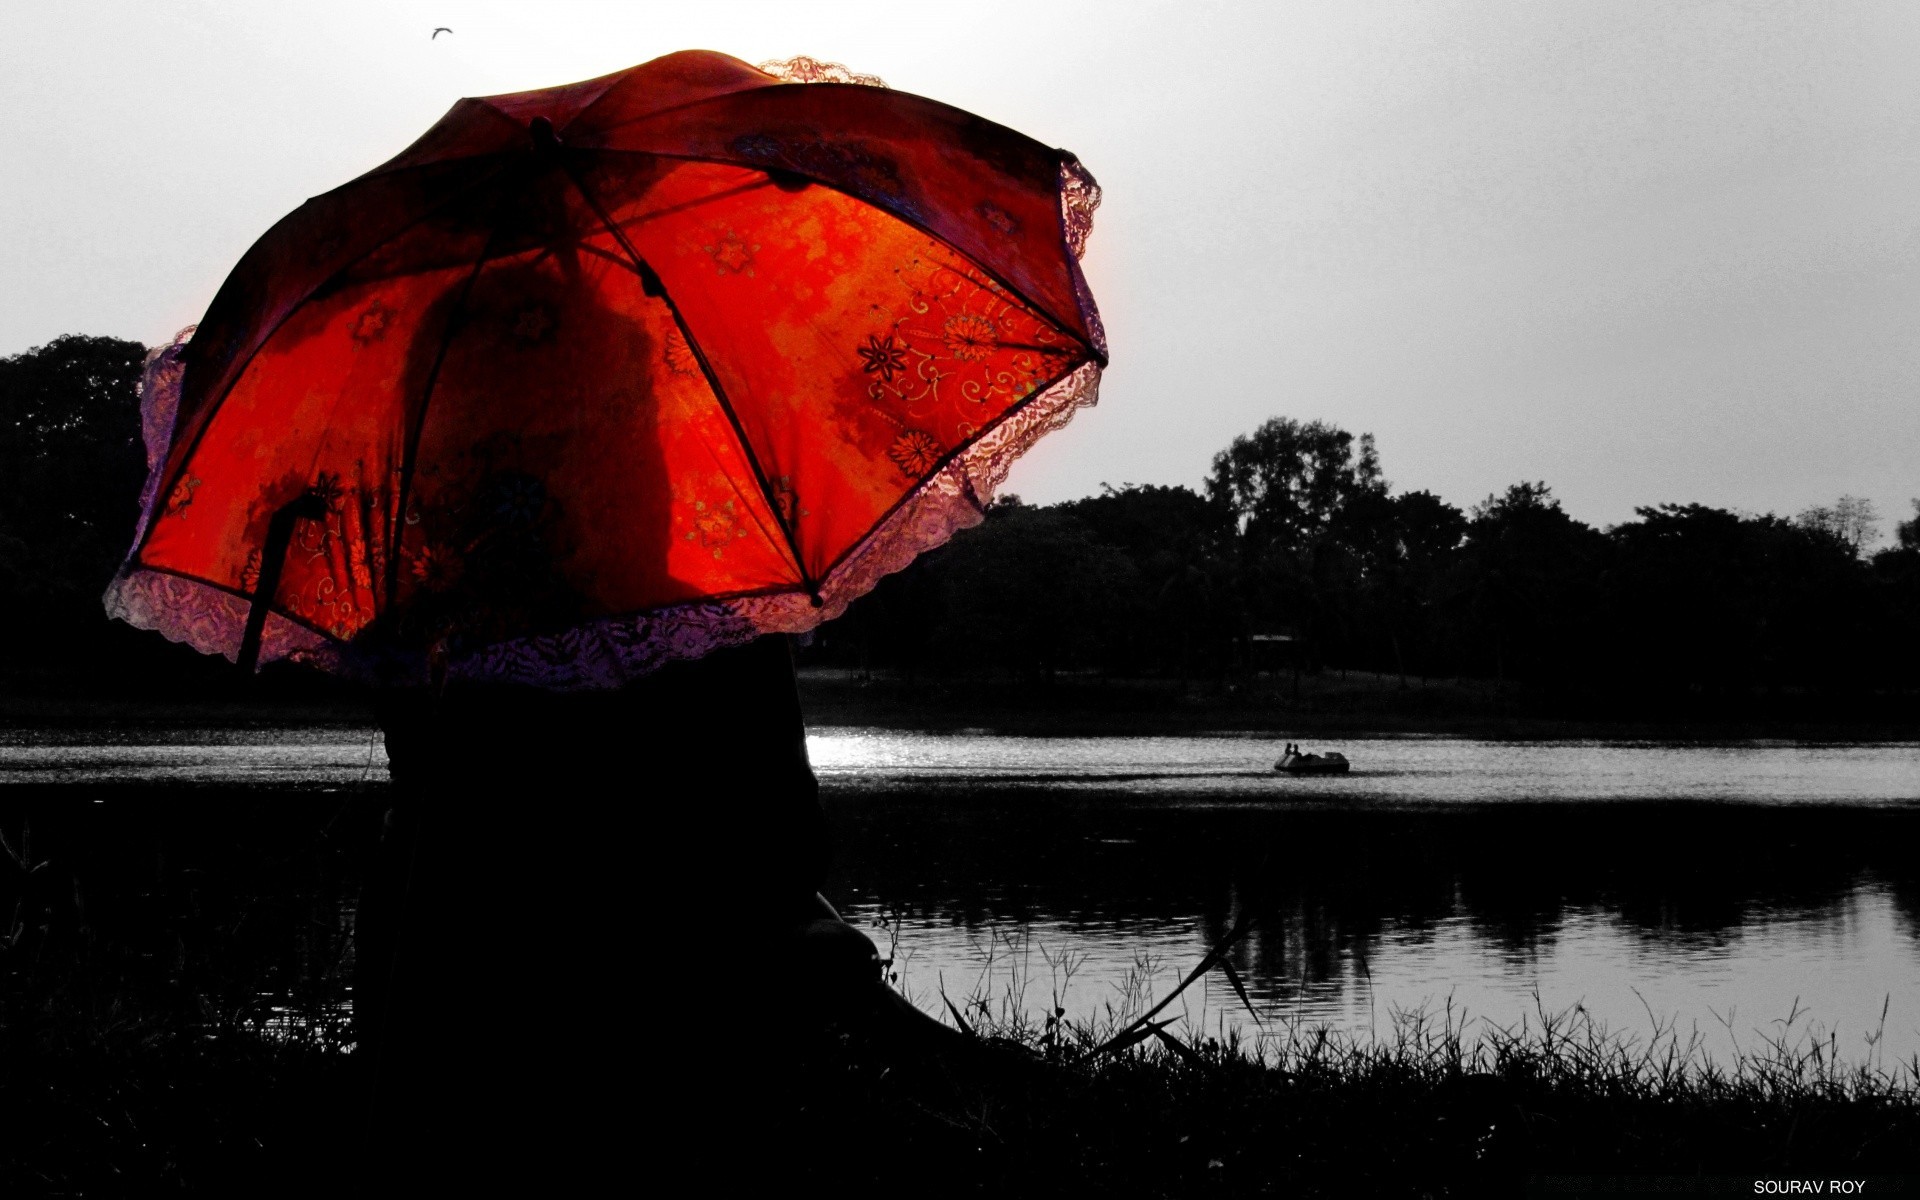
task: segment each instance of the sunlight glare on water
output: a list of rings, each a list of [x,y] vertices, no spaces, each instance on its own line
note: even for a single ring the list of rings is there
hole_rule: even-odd
[[[1911,872],[1891,887],[1862,865],[1886,847],[1848,848],[1818,834],[1825,816],[1794,818],[1825,864],[1805,873],[1790,846],[1775,867],[1699,873],[1727,866],[1720,837],[1752,826],[1755,811],[1904,810],[1920,803],[1920,746],[1910,743],[1842,744],[1585,741],[1511,742],[1428,736],[1339,739],[1354,768],[1345,778],[1291,778],[1270,770],[1284,740],[1238,735],[1153,738],[1024,738],[842,729],[818,731],[809,743],[827,796],[864,823],[880,857],[851,869],[847,913],[860,922],[897,919],[899,965],[908,990],[931,1011],[942,1011],[941,993],[1004,1005],[1012,988],[1030,1015],[1060,1002],[1076,1020],[1096,1019],[1145,969],[1162,995],[1222,936],[1222,913],[1193,906],[1233,882],[1198,862],[1223,846],[1278,835],[1285,853],[1318,855],[1332,865],[1309,880],[1281,865],[1281,906],[1234,956],[1263,1022],[1258,1026],[1215,972],[1177,1003],[1190,1029],[1256,1031],[1288,1018],[1359,1034],[1390,1029],[1396,1012],[1445,1010],[1506,1028],[1581,1006],[1603,1027],[1646,1041],[1658,1022],[1720,1062],[1782,1034],[1794,1041],[1831,1032],[1843,1056],[1902,1062],[1920,1050],[1920,933]],[[1288,844],[1289,825],[1248,824],[1258,813],[1383,813],[1376,835],[1392,835],[1401,812],[1455,815],[1537,803],[1591,811],[1631,801],[1619,870],[1542,845],[1504,867],[1497,849],[1479,860],[1456,859],[1450,844],[1403,861],[1426,875],[1366,901],[1364,883],[1339,878],[1354,846]],[[1726,805],[1692,843],[1673,844],[1673,805]],[[1396,909],[1430,884],[1454,895],[1451,913]],[[965,841],[943,856],[912,857],[928,836]],[[919,815],[944,795],[969,817]],[[1168,836],[1213,822],[1219,834],[1177,844]],[[1030,810],[1055,839],[1036,851]],[[1158,824],[1130,824],[1125,812],[1167,814]],[[1519,836],[1526,830],[1493,823],[1486,837]],[[1008,829],[998,840],[973,832],[983,822]]]
[[[926,782],[983,782],[1113,790],[1127,793],[1239,800],[1320,798],[1417,805],[1506,800],[1726,800],[1747,803],[1895,803],[1920,801],[1920,744],[1898,743],[1829,745],[1766,741],[1719,745],[1651,742],[1577,741],[1513,742],[1434,736],[1340,739],[1336,747],[1354,763],[1351,774],[1339,777],[1288,777],[1272,770],[1284,740],[1250,735],[1033,738],[964,733],[953,735],[849,728],[817,730],[808,739],[812,761],[824,784],[858,788]]]
[[[1250,735],[1036,738],[974,733],[946,734],[854,728],[820,728],[807,738],[812,762],[827,789],[897,788],[917,782],[1087,789],[1195,800],[1313,800],[1420,805],[1504,800],[1702,799],[1760,803],[1920,803],[1920,744],[1906,742],[1839,745],[1757,742],[1721,745],[1602,741],[1512,742],[1430,736],[1341,739],[1336,745],[1355,765],[1347,777],[1293,778],[1272,771],[1283,740]],[[384,776],[385,756],[377,729],[344,726],[239,729],[27,730],[0,731],[0,782],[357,783]]]
[[[1042,738],[821,727],[807,743],[841,842],[833,897],[856,924],[894,918],[904,983],[923,1005],[1019,987],[1031,1012],[1050,1004],[1056,984],[1074,1017],[1094,1018],[1145,970],[1162,994],[1221,936],[1219,900],[1239,882],[1214,856],[1272,838],[1285,855],[1313,857],[1320,873],[1280,870],[1292,891],[1235,956],[1262,1020],[1290,1017],[1358,1032],[1385,1027],[1396,1010],[1454,1008],[1502,1025],[1580,1004],[1612,1029],[1645,1034],[1655,1019],[1700,1032],[1711,1054],[1751,1045],[1793,1012],[1838,1032],[1841,1050],[1860,1052],[1888,1006],[1881,1056],[1900,1059],[1920,1050],[1920,879],[1893,845],[1847,844],[1819,832],[1850,812],[1877,818],[1920,806],[1920,743],[1504,741],[1438,736],[1350,737],[1306,749],[1340,749],[1354,764],[1347,777],[1291,778],[1271,770],[1285,738],[1247,735]],[[341,727],[0,731],[0,784],[290,785],[329,791],[384,782],[385,755],[377,729]],[[1422,839],[1472,827],[1470,814],[1514,811],[1529,830],[1548,812],[1614,812],[1613,801],[1644,805],[1600,818],[1628,831],[1622,863],[1469,855],[1477,838],[1385,856],[1396,830],[1434,821]],[[1792,818],[1809,840],[1772,867],[1694,880],[1724,830],[1750,829],[1762,810]],[[1182,1003],[1197,1028],[1254,1028],[1220,977],[1208,976]],[[1670,806],[1705,803],[1713,814],[1698,846],[1662,860],[1642,852],[1667,837]],[[1301,823],[1371,814],[1380,847],[1297,844]],[[1391,877],[1357,878],[1369,852]],[[1499,815],[1487,836],[1508,837],[1515,819]]]
[[[302,726],[295,727],[86,730],[0,729],[0,783],[51,784],[305,784],[336,787],[386,779],[386,759],[379,731],[366,727]]]

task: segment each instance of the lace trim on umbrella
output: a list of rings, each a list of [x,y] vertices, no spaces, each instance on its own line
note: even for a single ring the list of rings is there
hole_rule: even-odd
[[[618,687],[675,660],[690,659],[770,633],[802,633],[838,616],[888,574],[903,569],[919,555],[948,541],[959,530],[976,525],[1016,459],[1041,437],[1068,424],[1079,409],[1096,403],[1101,368],[1089,362],[1019,409],[930,477],[850,554],[822,585],[820,608],[800,593],[686,604],[642,614],[590,622],[560,634],[524,638],[483,648],[447,663],[448,678],[526,684],[560,691]],[[104,598],[108,614],[206,653],[235,660],[250,606],[247,600],[209,585],[166,573],[134,568],[117,577]],[[381,659],[275,614],[268,615],[259,662],[287,659],[371,681],[429,678],[425,655]]]
[[[565,633],[524,638],[484,648],[446,664],[450,678],[524,683],[559,690],[617,687],[675,660],[694,658],[774,632],[801,633],[840,615],[884,578],[983,519],[985,509],[1017,458],[1042,436],[1069,423],[1079,409],[1096,403],[1101,368],[1090,362],[1027,403],[931,476],[850,554],[820,587],[821,606],[799,593],[682,605],[638,615],[590,622]],[[230,592],[175,575],[138,568],[130,557],[103,596],[107,614],[205,653],[235,660],[251,602]],[[149,473],[142,495],[136,548],[160,504],[161,475],[173,430],[183,370],[180,355],[195,330],[191,326],[148,356],[139,393]],[[265,624],[259,661],[291,660],[370,680],[428,677],[424,654],[407,661],[379,660],[273,612]],[[1101,190],[1077,160],[1068,155],[1060,167],[1063,227],[1075,257],[1083,253]],[[806,58],[762,66],[773,74],[806,82],[884,83]],[[1096,308],[1075,263],[1075,285],[1096,347],[1104,354],[1107,347]]]
[[[1065,234],[1068,245],[1076,259],[1083,259],[1087,242],[1094,224],[1093,214],[1102,201],[1102,190],[1094,177],[1074,155],[1061,151],[1063,157],[1060,170],[1061,199]]]
[[[976,525],[1016,459],[1041,437],[1068,424],[1079,409],[1096,403],[1101,368],[1089,362],[1034,399],[968,447],[918,488],[823,582],[819,608],[805,594],[791,593],[684,605],[644,614],[595,622],[558,635],[521,639],[483,649],[449,664],[449,677],[530,684],[556,690],[617,687],[676,659],[690,659],[770,633],[800,633],[840,616],[852,602],[873,589],[882,577],[905,568],[919,555],[948,541],[957,531]]]
[[[152,349],[146,357],[137,394],[140,412],[148,475],[140,497],[140,514],[133,545],[140,545],[157,509],[164,461],[170,447],[184,371],[182,352],[197,328],[190,324],[166,344]]]
[[[1108,346],[1098,309],[1079,263],[1084,255],[1086,242],[1092,231],[1094,210],[1100,205],[1102,193],[1098,184],[1076,157],[1064,152],[1059,174],[1063,234],[1074,257],[1067,264],[1076,298],[1092,344],[1103,360],[1108,353]]]
[[[796,56],[785,60],[771,60],[758,64],[758,69],[787,83],[840,83],[887,88],[887,84],[878,76],[853,72],[844,65],[819,60],[805,56]]]
[[[1087,362],[982,436],[925,483],[863,542],[828,578],[822,590],[824,620],[840,615],[852,601],[872,590],[882,577],[905,568],[919,555],[947,542],[956,532],[982,523],[984,512],[1017,460],[1040,438],[1069,424],[1080,409],[1097,404],[1101,368]]]
[[[189,646],[203,654],[217,655],[235,662],[250,607],[249,600],[198,581],[162,572],[136,568],[118,574],[103,597],[107,615]],[[311,663],[324,669],[350,674],[337,641],[270,611],[262,635],[260,663],[282,659]]]

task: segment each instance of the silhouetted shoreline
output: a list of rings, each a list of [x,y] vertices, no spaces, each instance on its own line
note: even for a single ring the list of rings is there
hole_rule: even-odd
[[[954,680],[877,677],[866,683],[854,672],[802,671],[801,685],[808,721],[815,726],[864,726],[935,732],[977,730],[1016,735],[1059,736],[1256,733],[1297,740],[1296,735],[1433,734],[1521,740],[1599,739],[1714,741],[1769,739],[1845,742],[1899,741],[1920,738],[1920,697],[1885,697],[1841,703],[1816,695],[1789,695],[1747,704],[1704,703],[1639,712],[1533,695],[1519,687],[1480,680],[1410,680],[1404,689],[1393,676],[1329,670],[1303,679],[1297,696],[1284,673],[1233,683],[1184,684],[1163,680]]]
[[[1892,544],[1882,547],[1871,505],[1852,496],[1787,518],[1671,503],[1639,508],[1633,521],[1598,529],[1567,513],[1544,482],[1520,482],[1466,510],[1428,492],[1392,492],[1371,439],[1316,421],[1276,417],[1220,452],[1203,488],[1133,485],[1042,507],[1003,496],[980,524],[921,556],[809,636],[799,655],[811,723],[1044,734],[1259,730],[1284,738],[1367,731],[1529,738],[1614,737],[1880,739],[1920,734],[1920,516],[1892,522]],[[29,635],[0,666],[0,719],[15,724],[354,721],[352,687],[287,669],[244,680],[227,663],[105,617],[99,600],[131,540],[142,469],[134,388],[145,347],[109,338],[69,337],[0,361],[0,383],[64,419],[19,421],[0,440],[11,486],[0,500],[15,569],[0,582]]]
[[[811,727],[862,727],[931,732],[981,731],[1030,736],[1139,736],[1216,733],[1265,733],[1277,738],[1434,734],[1506,740],[1608,740],[1876,742],[1920,739],[1920,695],[1831,696],[1806,691],[1742,698],[1701,697],[1641,708],[1532,691],[1517,683],[1472,679],[1432,679],[1330,669],[1294,678],[1284,672],[1208,681],[1064,674],[1050,677],[918,675],[803,665],[799,679],[806,718]],[[353,726],[372,724],[367,696],[353,685],[285,667],[248,682],[214,674],[193,686],[96,694],[77,684],[0,690],[0,729],[262,728],[294,725]]]
[[[1183,1029],[1112,1056],[1087,1053],[1102,1031],[969,1015],[986,1057],[959,1077],[903,1066],[857,1036],[763,1038],[752,1145],[791,1175],[859,1194],[898,1187],[901,1170],[932,1173],[926,1194],[1097,1190],[1109,1194],[1509,1194],[1540,1172],[1811,1173],[1845,1162],[1857,1175],[1902,1170],[1920,1122],[1911,1081],[1763,1049],[1742,1076],[1672,1073],[1569,1014],[1557,1040],[1530,1034],[1478,1057],[1452,1026],[1396,1027],[1382,1043],[1319,1041],[1306,1029],[1267,1063]],[[385,781],[350,788],[43,784],[0,787],[0,826],[18,853],[49,865],[0,898],[25,900],[20,940],[0,960],[0,1108],[14,1114],[0,1155],[0,1191],[115,1195],[168,1191],[336,1195],[351,1185],[363,1095],[341,1006],[352,960],[350,896],[377,829]],[[1328,910],[1365,926],[1382,887],[1407,889],[1427,859],[1482,861],[1503,890],[1469,898],[1520,932],[1541,895],[1586,902],[1612,894],[1624,871],[1691,880],[1704,902],[1632,915],[1643,922],[1715,929],[1736,915],[1751,890],[1788,871],[1813,895],[1849,875],[1856,850],[1899,864],[1920,810],[1749,809],[1675,803],[1643,806],[1536,805],[1443,814],[1305,813],[1277,816],[1272,838],[1233,837],[1243,858],[1264,843],[1343,846],[1343,856],[1287,860],[1289,887],[1305,869],[1341,885]],[[966,871],[969,842],[1020,821],[1033,875],[1073,888],[1063,849],[1034,828],[1034,797],[977,788],[921,810],[933,828],[905,838],[895,809],[861,869],[908,897],[928,876]],[[1158,814],[1151,841],[1179,870],[1151,882],[1208,891],[1208,936],[1223,937],[1238,894],[1218,847],[1169,844],[1181,814]],[[731,1039],[675,1000],[655,1012],[665,1026]],[[870,798],[829,801],[844,824],[876,823]],[[729,962],[721,946],[722,986],[748,988],[752,963]],[[1557,854],[1507,860],[1515,830]],[[850,1127],[884,1154],[837,1154]],[[995,806],[957,839],[943,822]],[[724,1165],[699,1164],[707,1179],[723,1181]]]

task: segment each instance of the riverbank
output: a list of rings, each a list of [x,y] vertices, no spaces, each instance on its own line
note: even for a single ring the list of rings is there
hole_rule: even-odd
[[[1912,1148],[1920,1143],[1920,1109],[1910,1067],[1888,1072],[1849,1068],[1784,1040],[1722,1072],[1693,1060],[1669,1031],[1646,1040],[1611,1035],[1571,1012],[1491,1039],[1467,1040],[1445,1014],[1404,1016],[1385,1038],[1356,1042],[1303,1026],[1275,1030],[1257,1046],[1163,1031],[1118,1054],[1097,1051],[1113,1027],[1053,1028],[1043,1021],[976,1016],[971,1028],[990,1067],[927,1078],[856,1050],[828,1052],[793,1095],[795,1145],[829,1145],[823,1112],[852,1123],[886,1152],[858,1162],[809,1162],[817,1181],[848,1194],[876,1194],[948,1179],[955,1194],[1173,1196],[1474,1197],[1655,1191],[1670,1195],[1751,1194],[1758,1178],[1873,1178],[1872,1195],[1920,1194]]]
[[[1852,700],[1797,693],[1735,702],[1708,698],[1640,705],[1539,695],[1512,681],[1436,679],[1336,670],[1300,675],[1280,672],[1209,681],[1069,675],[1041,678],[907,676],[818,667],[800,671],[800,688],[808,720],[815,726],[861,726],[939,732],[970,730],[1029,736],[1143,736],[1217,732],[1260,732],[1280,738],[1347,734],[1433,734],[1513,740],[1583,739],[1716,741],[1771,739],[1834,742],[1908,740],[1920,735],[1920,698],[1880,697]]]
[[[1027,679],[988,673],[970,676],[917,675],[803,665],[797,675],[804,711],[811,727],[861,727],[933,732],[977,731],[1020,736],[1132,736],[1248,732],[1295,740],[1336,736],[1423,734],[1533,741],[1584,739],[1732,742],[1761,739],[1835,743],[1898,741],[1920,737],[1920,696],[1830,696],[1801,692],[1737,699],[1702,696],[1637,703],[1571,695],[1544,696],[1510,680],[1432,679],[1332,669],[1316,673],[1264,672],[1224,681],[1067,674]],[[223,676],[179,692],[97,695],[75,685],[0,692],[0,730],[227,728],[365,726],[373,723],[368,696],[352,686],[295,669],[278,669],[245,686]]]
[[[609,1091],[608,1103],[631,1105],[632,1159],[644,1178],[700,1178],[704,1195],[776,1179],[783,1189],[842,1195],[1456,1197],[1619,1194],[1667,1176],[1666,1195],[1751,1194],[1755,1179],[1869,1179],[1869,1195],[1920,1195],[1912,1148],[1920,1143],[1920,1102],[1908,1073],[1849,1067],[1784,1043],[1723,1072],[1700,1069],[1669,1043],[1607,1038],[1572,1016],[1492,1043],[1466,1043],[1446,1021],[1403,1021],[1388,1038],[1363,1044],[1292,1028],[1258,1048],[1170,1032],[1118,1053],[1092,1053],[1105,1030],[974,1018],[975,1050],[937,1063],[902,1059],[851,1031],[784,1029],[778,1039],[760,1038],[753,1079],[725,1089],[761,1119],[740,1128],[737,1109],[710,1114],[714,1156],[650,1142],[646,1089]],[[37,1022],[14,1015],[0,1030],[0,1112],[7,1114],[0,1191],[10,1195],[340,1196],[370,1187],[357,1153],[365,1133],[365,1067],[324,1031],[290,1039],[219,1019],[199,1022],[95,992],[109,1007]]]
[[[1920,1127],[1914,1065],[1794,1034],[1717,1065],[1693,1056],[1672,1028],[1610,1034],[1581,1013],[1545,1013],[1522,1029],[1474,1033],[1445,1011],[1399,1022],[1383,1011],[1380,1036],[1360,1040],[1268,1018],[1264,1041],[1208,1041],[1209,1030],[1173,1025],[1118,1054],[1088,1053],[1147,1000],[1122,996],[1114,1018],[1048,1025],[1045,1001],[1009,1008],[1004,977],[988,993],[915,996],[951,1024],[956,1010],[987,1047],[972,1062],[916,1068],[857,1036],[812,1036],[785,1020],[779,986],[720,956],[716,986],[756,988],[769,1016],[758,1030],[702,1029],[696,1001],[654,1000],[644,1019],[675,1035],[714,1040],[716,1071],[741,1057],[720,1047],[751,1037],[753,1074],[727,1092],[753,1100],[768,1122],[721,1137],[737,1154],[677,1164],[672,1147],[649,1150],[646,1171],[695,1170],[719,1193],[740,1162],[779,1161],[787,1180],[847,1194],[1513,1196],[1542,1176],[1865,1177],[1911,1170]],[[0,830],[7,838],[0,912],[16,915],[0,954],[0,1195],[339,1195],[353,1187],[365,1109],[348,1014],[353,893],[377,829],[382,788],[324,794],[302,789],[17,786],[0,790]],[[1912,845],[1912,814],[1892,811],[1661,809],[1657,839],[1606,809],[1535,808],[1414,816],[1333,812],[1290,815],[1284,836],[1231,838],[1249,856],[1267,842],[1344,848],[1288,867],[1288,886],[1311,893],[1314,918],[1356,930],[1371,918],[1353,908],[1431,858],[1496,867],[1514,827],[1565,853],[1522,862],[1542,891],[1483,897],[1492,911],[1525,912],[1544,896],[1584,905],[1622,892],[1621,866],[1659,876],[1694,873],[1717,904],[1737,906],[1753,877],[1792,870],[1814,890],[1859,868],[1845,848]],[[959,836],[941,821],[954,805],[916,805],[935,826],[919,832],[888,812],[890,895],[980,862],[974,842],[1018,824],[1035,872],[1071,890],[1100,863],[1050,836],[1031,795],[1017,794]],[[1151,887],[1239,877],[1213,841],[1178,842],[1176,812],[1141,834],[1163,861]],[[1217,913],[1255,913],[1247,944],[1261,958],[1306,932],[1241,889]],[[863,796],[839,812],[849,824],[871,818],[873,801]],[[1350,900],[1307,877],[1315,870],[1345,881]],[[637,1130],[656,1096],[630,1095]],[[1685,905],[1647,920],[1692,925]]]

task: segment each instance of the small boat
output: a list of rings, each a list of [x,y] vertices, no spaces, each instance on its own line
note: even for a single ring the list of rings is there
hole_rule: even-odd
[[[1328,752],[1324,754],[1303,753],[1296,750],[1290,750],[1275,763],[1275,771],[1296,774],[1342,774],[1349,772],[1350,764],[1346,757],[1338,752]]]

